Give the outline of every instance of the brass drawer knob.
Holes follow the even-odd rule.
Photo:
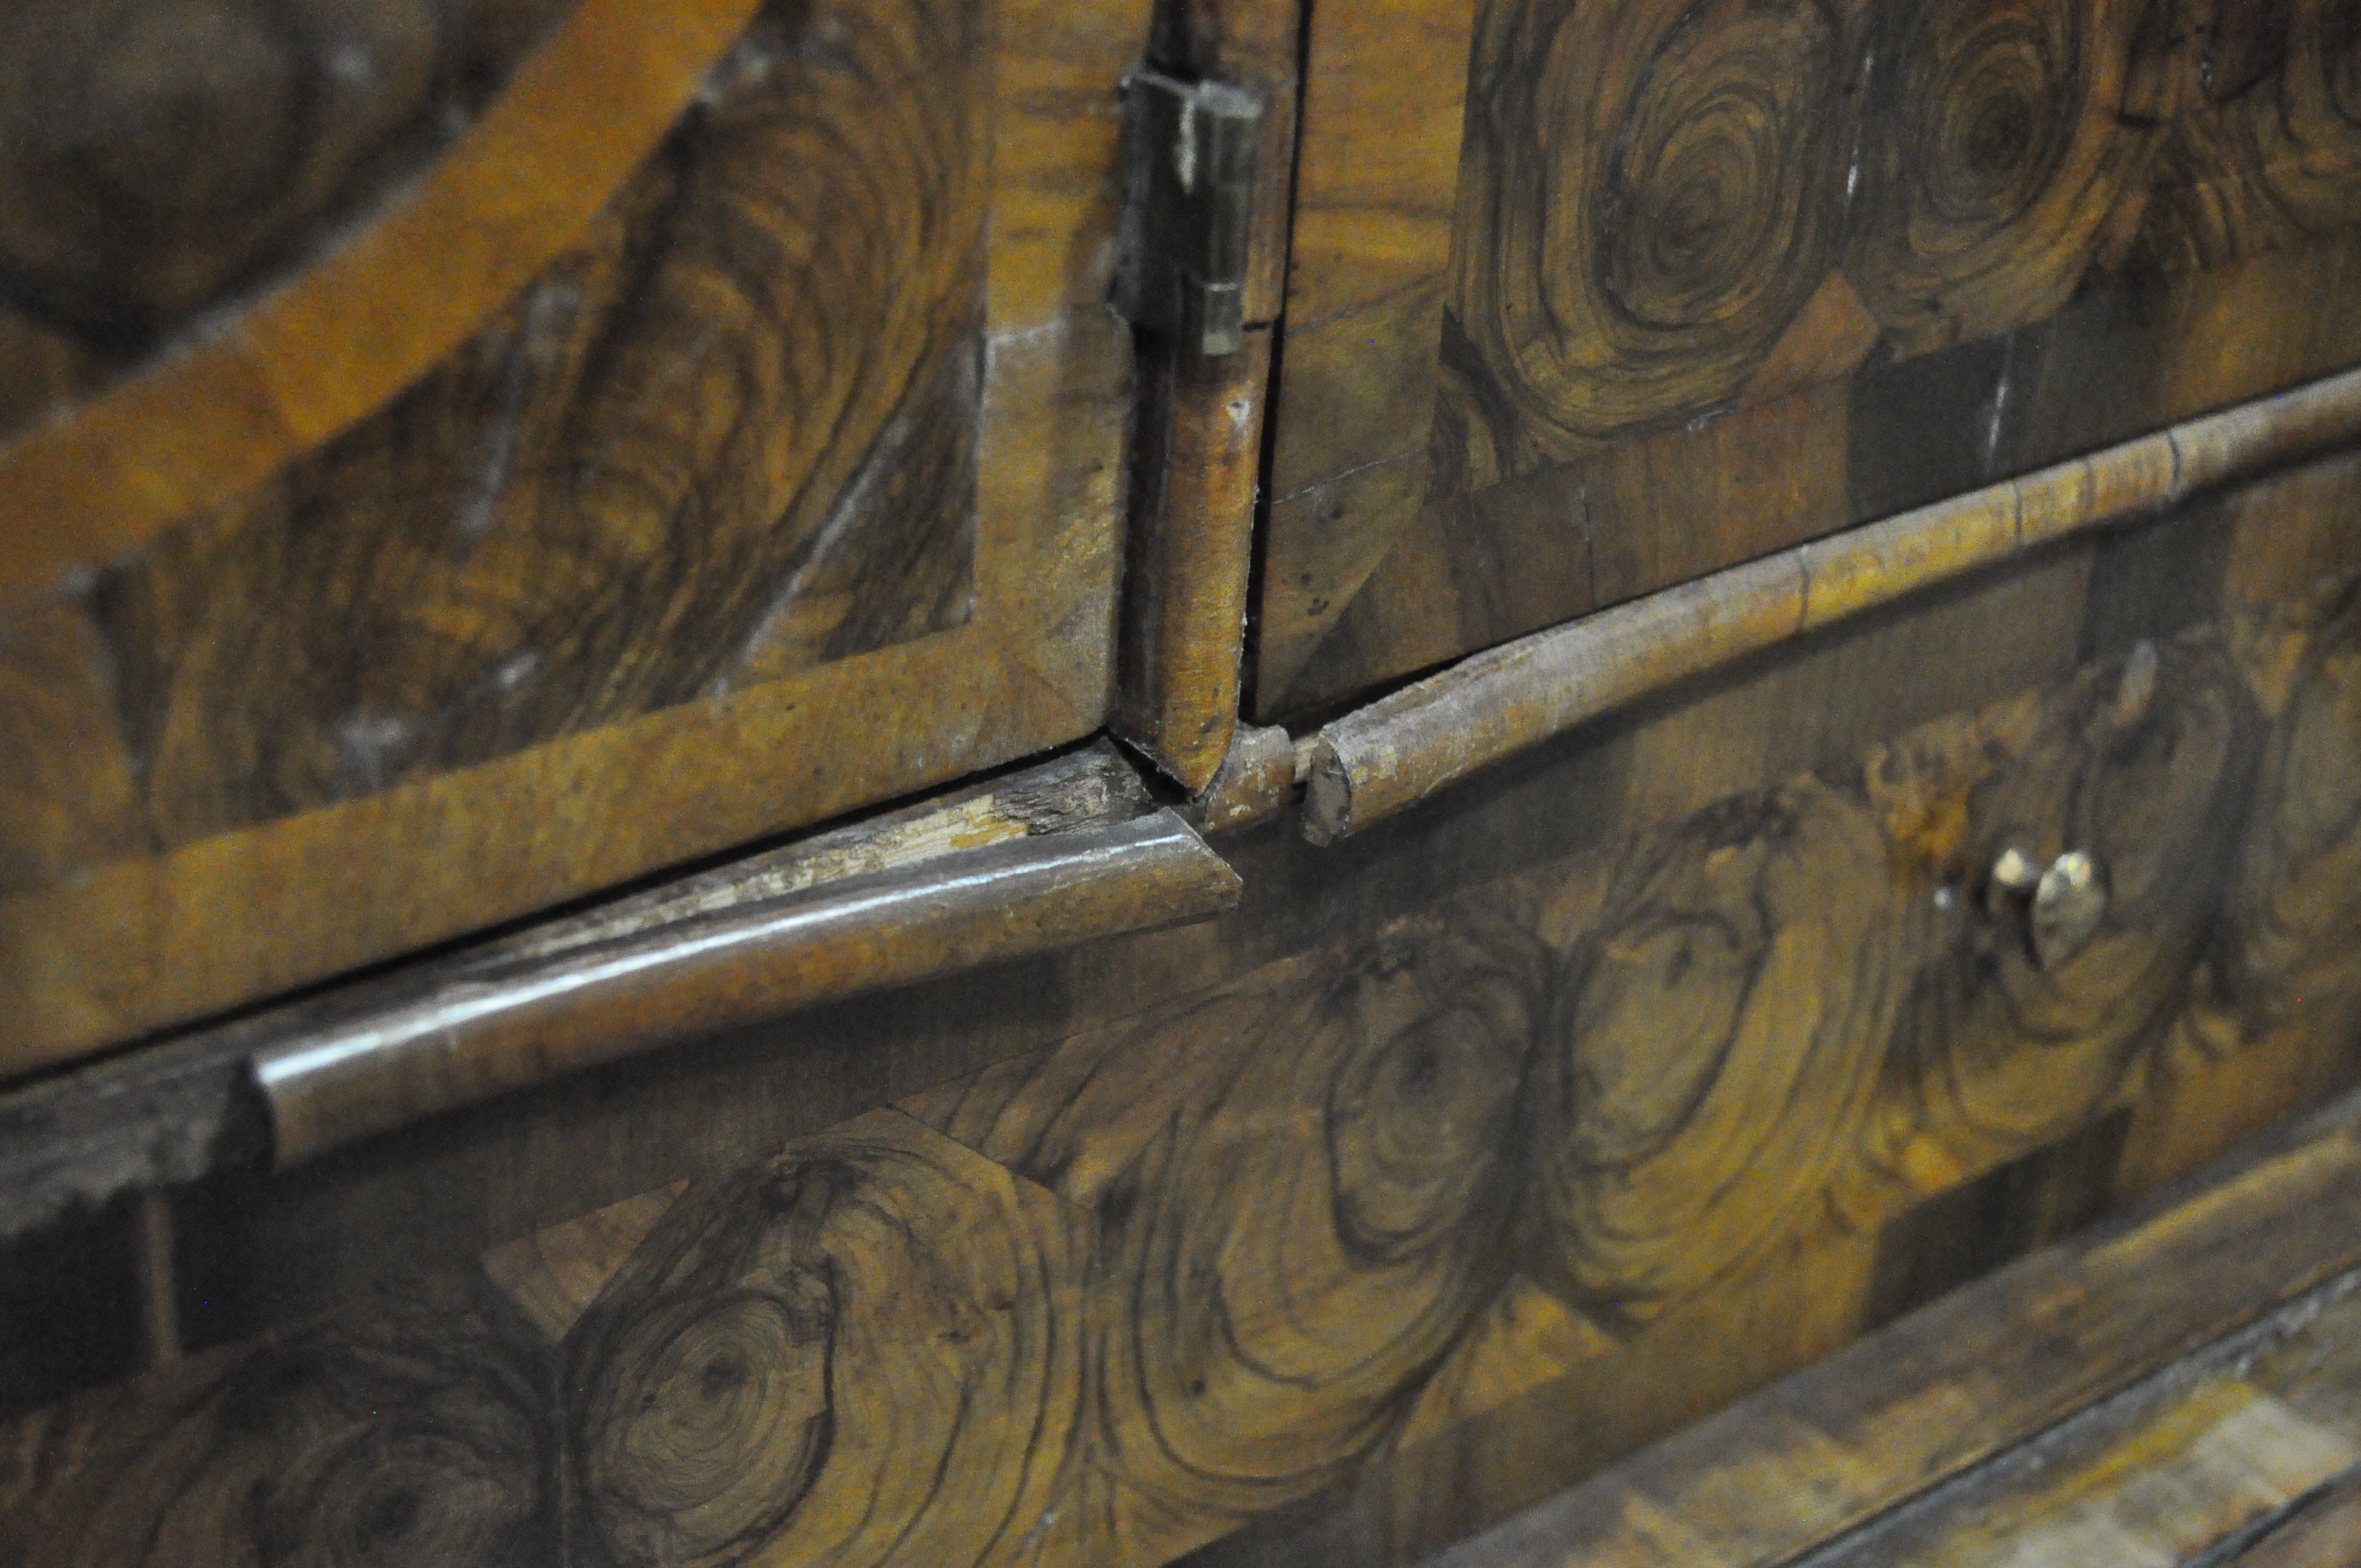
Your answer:
[[[2104,917],[2110,898],[2103,866],[2092,852],[2077,850],[2059,855],[2045,872],[2023,850],[2011,847],[1995,859],[1989,880],[1996,894],[2030,895],[2029,935],[2034,957],[2043,969],[2055,969],[2069,961],[2087,945]]]

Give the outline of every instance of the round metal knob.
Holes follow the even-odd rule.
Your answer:
[[[2032,900],[2030,925],[2035,956],[2044,969],[2053,969],[2071,959],[2092,939],[2106,913],[2109,896],[2102,869],[2095,858],[2086,851],[2075,850],[2060,856],[2040,877]]]
[[[2044,871],[2024,851],[2011,846],[1996,859],[1990,873],[1991,906],[1996,914],[2000,904],[2013,897],[2029,897],[2029,936],[2034,957],[2044,969],[2055,968],[2071,959],[2091,940],[2105,915],[2110,898],[2103,869],[2096,857],[2085,850],[2069,850]]]

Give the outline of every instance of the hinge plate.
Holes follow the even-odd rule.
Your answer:
[[[1215,81],[1187,82],[1143,65],[1123,81],[1123,152],[1126,186],[1113,303],[1116,312],[1135,323],[1211,357],[1233,354],[1243,345],[1243,303],[1262,116],[1260,101],[1242,87]]]

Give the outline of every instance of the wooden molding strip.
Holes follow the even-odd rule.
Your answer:
[[[1700,1568],[1774,1568],[1833,1541],[2316,1290],[2361,1266],[2361,1096],[2350,1096],[2087,1235],[2035,1254],[1430,1560],[1428,1568],[1631,1568],[1674,1560]]]
[[[1113,729],[1193,794],[1209,787],[1229,751],[1237,716],[1262,415],[1270,362],[1271,330],[1248,330],[1243,350],[1213,359],[1175,345],[1156,344],[1143,350]]]
[[[1210,836],[1242,829],[1279,816],[1292,801],[1296,791],[1297,744],[1282,727],[1256,727],[1242,722],[1235,727],[1228,752],[1211,783],[1187,805],[1183,815]]]
[[[229,323],[60,419],[0,444],[0,596],[116,558],[188,513],[231,499],[389,400],[460,342],[570,241],[661,139],[756,9],[756,0],[588,0],[529,57],[485,114],[417,184],[300,276]]]
[[[2075,460],[1735,567],[1480,653],[1323,727],[1313,746],[1303,830],[1314,843],[1329,843],[1409,807],[1459,779],[1680,681],[2050,542],[2151,514],[2195,495],[2361,436],[2361,370],[2195,421]]]
[[[961,968],[1210,916],[1236,903],[1240,880],[1174,812],[1158,807],[1135,768],[1105,742],[639,893],[246,1019],[138,1049],[0,1095],[0,1240],[31,1232],[75,1207],[97,1207],[122,1194],[276,1159],[285,1165],[414,1119],[706,1031]]]
[[[1138,817],[1095,822],[693,917],[521,966],[497,979],[456,975],[419,1001],[254,1051],[252,1075],[268,1110],[274,1161],[283,1167],[427,1116],[693,1036],[801,1006],[1111,936],[1203,918],[1235,905],[1240,879],[1175,812],[1157,808]]]
[[[1148,334],[1141,337],[1116,689],[1111,721],[1114,730],[1192,794],[1208,790],[1229,753],[1237,719],[1264,417],[1270,389],[1274,329],[1285,283],[1294,162],[1301,14],[1298,0],[1159,0],[1152,16],[1149,62],[1190,79],[1220,78],[1250,89],[1263,104],[1262,137],[1248,245],[1244,348],[1216,359]]]

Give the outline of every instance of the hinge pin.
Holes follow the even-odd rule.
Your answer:
[[[1243,307],[1262,108],[1251,92],[1220,81],[1183,82],[1143,65],[1126,76],[1122,88],[1126,197],[1113,305],[1124,318],[1210,357],[1234,354],[1243,345]]]

